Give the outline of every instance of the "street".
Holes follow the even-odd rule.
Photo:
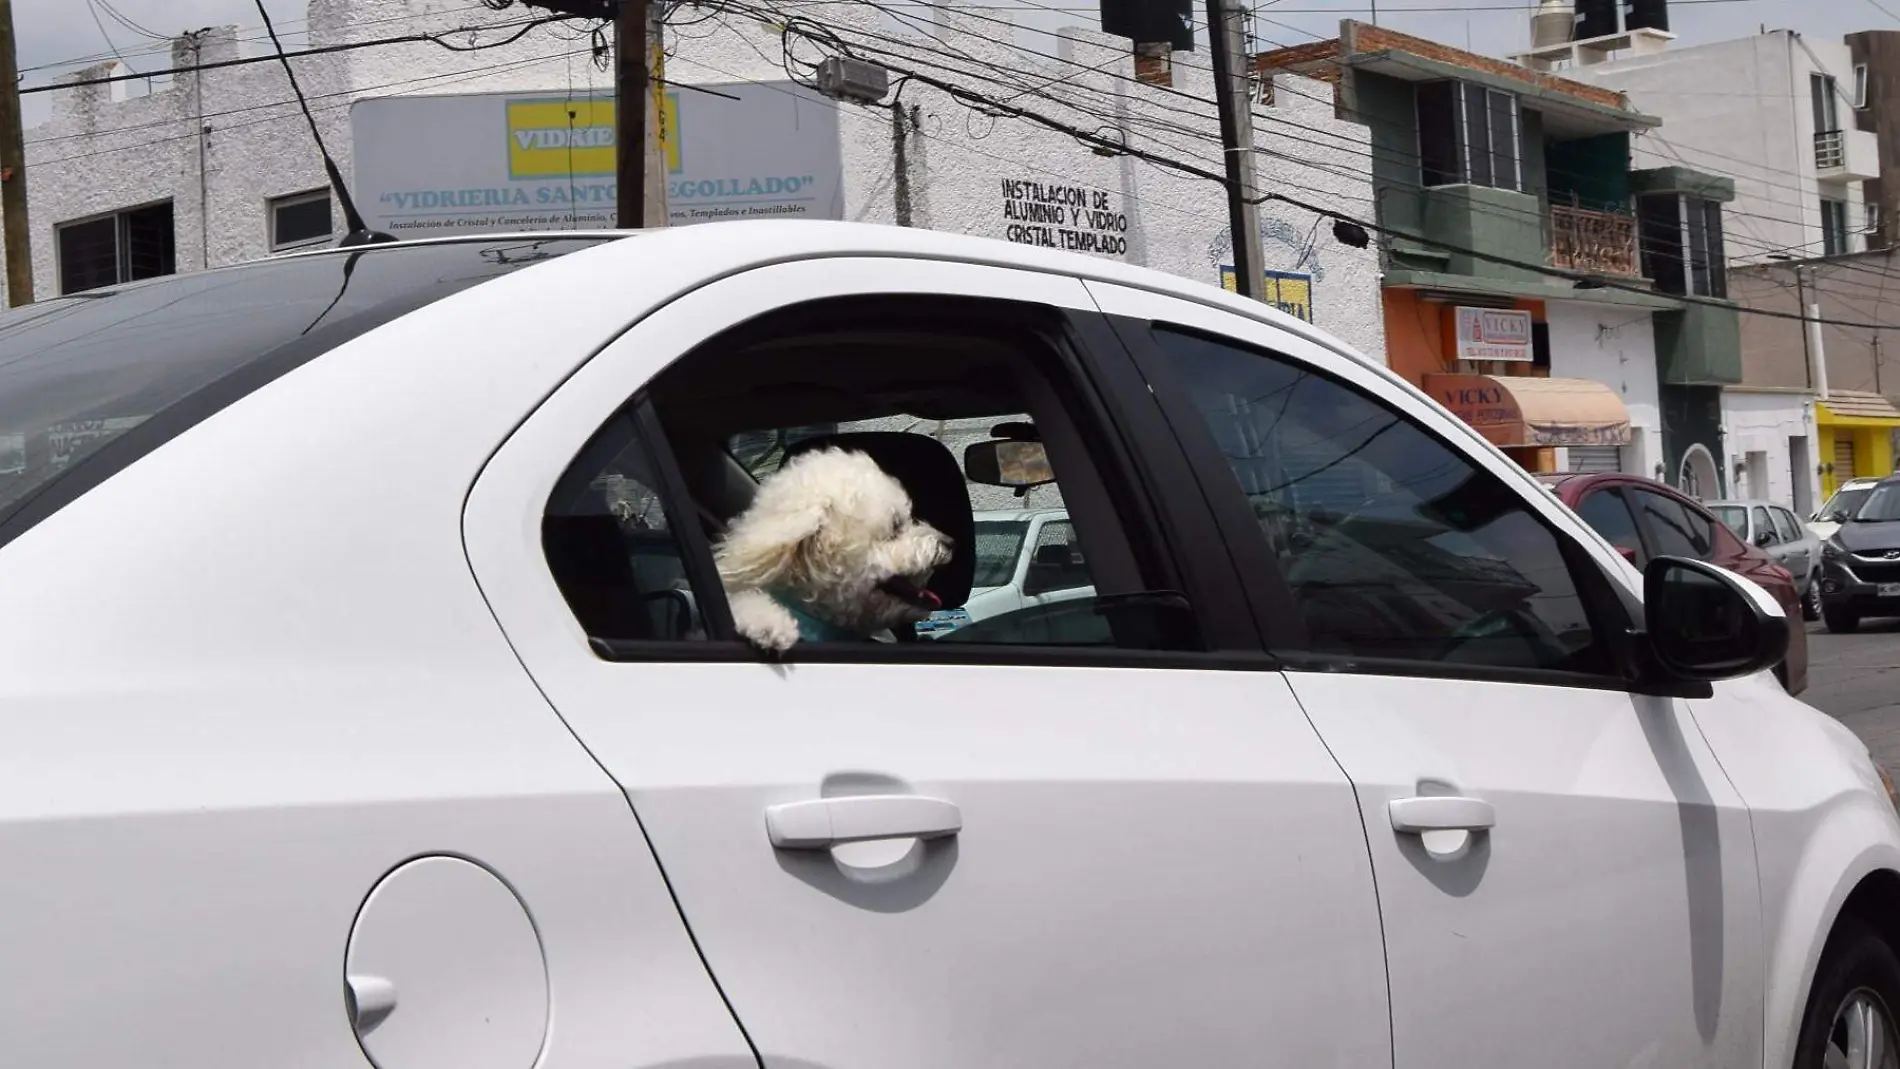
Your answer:
[[[1862,738],[1885,768],[1900,769],[1900,619],[1870,619],[1857,634],[1831,635],[1820,622],[1807,624],[1810,660],[1808,688],[1800,698],[1839,719]]]

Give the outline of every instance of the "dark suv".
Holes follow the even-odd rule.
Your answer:
[[[1829,632],[1855,631],[1863,618],[1873,616],[1900,616],[1900,475],[1883,479],[1852,513],[1842,518],[1841,526],[1822,545],[1821,613]]]

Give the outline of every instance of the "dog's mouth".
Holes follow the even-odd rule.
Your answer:
[[[942,600],[938,595],[912,578],[900,575],[890,577],[879,584],[878,589],[889,596],[921,610],[934,611],[942,607]]]

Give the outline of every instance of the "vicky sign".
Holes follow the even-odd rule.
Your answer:
[[[506,231],[602,228],[616,225],[615,102],[612,96],[555,92],[366,97],[351,107],[356,200],[368,226],[402,237]],[[673,89],[663,97],[669,224],[674,226],[725,219],[788,218],[842,219],[844,208],[838,113],[824,98],[792,82],[707,86],[716,94]]]

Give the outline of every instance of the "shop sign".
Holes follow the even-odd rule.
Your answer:
[[[1313,293],[1314,277],[1309,274],[1291,272],[1263,271],[1262,297],[1264,302],[1293,317],[1309,323],[1313,322]],[[1222,265],[1219,270],[1222,288],[1237,293],[1237,275],[1232,265]]]
[[[1531,314],[1527,311],[1457,306],[1456,310],[1456,359],[1470,361],[1532,362],[1533,357]]]

